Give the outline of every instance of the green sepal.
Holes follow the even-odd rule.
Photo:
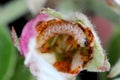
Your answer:
[[[16,56],[14,48],[9,34],[7,28],[4,26],[0,26],[0,80],[10,80],[10,79],[13,75],[14,74],[14,70],[16,63]]]
[[[62,19],[62,15],[54,10],[53,10],[49,8],[45,8],[41,10],[43,11],[41,12],[48,14],[48,15],[53,17]]]

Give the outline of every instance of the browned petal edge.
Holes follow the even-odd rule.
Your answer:
[[[85,43],[86,47],[89,46],[93,46],[94,38],[94,36],[90,28],[88,27],[82,27],[82,25],[78,23],[76,24],[82,29],[86,36],[86,42]]]
[[[67,73],[76,74],[79,72],[80,68],[80,66],[79,66],[73,70],[69,69],[71,68],[71,61],[65,60],[63,61],[58,61],[54,64],[52,65],[59,71],[61,71],[66,73],[67,71]]]
[[[83,67],[84,68],[87,63],[93,58],[93,45],[92,44],[94,40],[94,36],[90,28],[88,27],[86,28],[82,27],[82,25],[81,24],[72,22],[59,19],[51,19],[53,20],[46,21],[42,22],[44,21],[40,21],[36,26],[37,36],[36,37],[38,45],[39,45],[39,40],[40,36],[38,35],[44,34],[44,30],[49,26],[59,25],[57,24],[61,25],[62,24],[71,24],[73,26],[78,25],[82,30],[86,36],[86,40],[85,44],[86,46],[86,50],[88,54],[85,54],[84,50],[83,52],[81,51],[80,53],[82,57],[83,63],[83,65],[82,66],[78,66],[76,69],[72,70],[69,68],[71,68],[71,64],[72,60],[71,59],[62,61],[58,61],[53,64],[54,67],[59,71],[67,73],[75,74],[79,72],[81,67]],[[43,49],[43,52],[47,52],[48,51],[47,47],[46,49]]]
[[[94,35],[93,35],[91,30],[89,30],[91,29],[87,27],[86,29],[85,27],[85,32],[84,32],[86,36],[87,42],[88,40],[88,45],[91,46],[93,46],[94,39]]]

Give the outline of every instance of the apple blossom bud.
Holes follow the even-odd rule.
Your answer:
[[[20,39],[20,51],[23,56],[24,54],[25,60],[25,65],[29,67],[31,72],[37,79],[38,80],[74,80],[76,76],[80,71],[85,70],[97,72],[101,72],[108,71],[110,67],[110,65],[104,52],[100,44],[100,41],[94,29],[93,30],[93,26],[84,14],[80,13],[76,13],[76,15],[71,15],[71,17],[66,17],[67,15],[66,16],[56,12],[54,10],[48,9],[42,9],[40,14],[35,18],[29,21],[25,26],[22,32]]]

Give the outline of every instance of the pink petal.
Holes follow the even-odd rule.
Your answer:
[[[36,24],[40,21],[46,21],[48,19],[48,15],[46,14],[42,14],[38,15],[35,19],[30,20],[25,26],[22,32],[20,39],[20,50],[22,55],[25,56],[28,50],[28,45],[30,38],[32,38],[36,36],[36,33],[35,28]]]
[[[22,55],[25,56],[25,52],[26,54],[28,50],[28,45],[29,39],[35,35],[35,31],[33,27],[33,24],[35,20],[33,19],[29,21],[25,26],[22,32],[20,39],[20,50]]]

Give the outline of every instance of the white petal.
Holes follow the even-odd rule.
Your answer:
[[[71,69],[74,70],[76,67],[81,66],[83,65],[83,61],[81,59],[81,55],[78,53],[76,53],[73,58],[73,60],[71,65],[72,65]],[[83,70],[81,68],[83,67],[80,67],[80,70]]]
[[[28,6],[31,12],[35,14],[38,14],[40,11],[42,7],[43,9],[43,6],[47,0],[27,0]]]
[[[26,56],[25,61],[25,65],[29,67],[31,72],[33,75],[34,76],[35,76],[37,80],[72,80],[73,79],[74,80],[75,79],[75,75],[65,74],[65,75],[62,73],[61,73],[58,71],[51,65],[39,55],[35,48],[36,43],[35,42],[35,38],[34,38],[30,40],[29,51]],[[32,44],[32,48],[31,46]]]
[[[40,56],[46,60],[44,61],[46,61],[51,64],[53,64],[57,61],[56,60],[55,54],[51,53],[47,53],[41,54],[39,53]]]
[[[112,69],[109,74],[108,77],[112,78],[115,77],[120,74],[120,60],[115,64],[116,65],[112,67]]]
[[[113,0],[119,5],[120,5],[120,0]]]
[[[114,78],[116,79],[112,79],[115,80],[120,80],[120,78]]]

